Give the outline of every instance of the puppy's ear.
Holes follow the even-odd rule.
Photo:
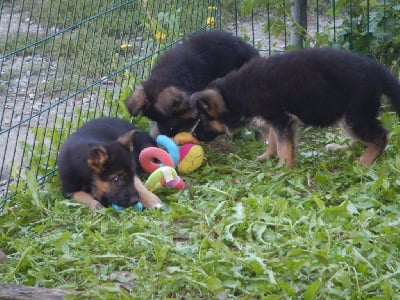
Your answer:
[[[116,141],[129,150],[129,152],[133,152],[134,147],[133,146],[133,138],[134,136],[142,131],[138,129],[134,129],[120,136]]]
[[[137,115],[142,108],[148,103],[148,99],[145,91],[142,85],[137,85],[139,86],[136,86],[134,91],[132,95],[126,101],[126,105],[131,115],[133,116]]]
[[[183,115],[190,112],[190,106],[188,101],[189,95],[184,91],[180,89],[173,86],[169,86],[161,91],[157,98],[157,100],[155,104],[155,108],[164,116],[178,115]]]
[[[220,93],[216,90],[212,89],[202,91],[192,94],[190,100],[191,106],[194,107],[210,116],[212,118],[217,119],[219,114],[223,113],[228,111],[226,107],[225,103]]]
[[[90,146],[88,158],[87,162],[90,169],[94,172],[98,174],[100,173],[104,170],[104,166],[106,163],[108,159],[108,155],[107,151],[105,147],[101,145],[94,145]]]

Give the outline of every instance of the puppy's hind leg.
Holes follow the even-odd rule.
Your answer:
[[[137,190],[139,195],[140,201],[144,207],[149,209],[156,208],[162,208],[163,205],[160,199],[154,194],[148,190],[137,176],[135,176],[134,179],[134,186],[136,190]]]
[[[296,145],[292,142],[294,141],[290,139],[286,136],[279,136],[278,138],[277,147],[277,151],[279,159],[277,166],[282,166],[284,165],[288,168],[292,168],[294,165],[296,158]]]
[[[361,165],[366,166],[372,164],[384,150],[387,144],[389,137],[388,133],[379,120],[375,118],[364,120],[364,122],[355,123],[351,129],[353,133],[352,136],[354,136],[362,142],[367,148],[365,152],[361,155],[360,160]]]
[[[367,147],[366,151],[364,153],[360,158],[360,161],[361,165],[366,166],[372,164],[384,150],[387,144],[389,137],[388,133],[387,135],[381,139],[377,140],[373,142],[369,142],[365,143]]]

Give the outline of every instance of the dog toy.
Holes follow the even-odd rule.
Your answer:
[[[179,173],[186,174],[193,172],[201,166],[204,159],[204,150],[200,145],[196,145],[200,142],[189,132],[181,132],[174,136],[172,139],[164,135],[159,135],[156,140],[159,146],[164,147],[173,158],[175,167]]]
[[[199,168],[202,164],[204,160],[204,152],[203,148],[199,145],[189,144],[185,144],[180,147],[179,153],[180,151],[180,159],[177,168],[179,173],[183,174],[187,174],[192,172]]]
[[[142,168],[149,173],[153,172],[162,166],[164,166],[175,167],[175,163],[171,156],[164,150],[160,148],[156,147],[147,147],[140,152],[139,157],[139,161]],[[179,152],[178,150],[178,154],[179,156]],[[157,161],[158,163],[154,162]]]
[[[164,135],[159,135],[156,140],[158,146],[163,148],[153,147],[144,148],[139,155],[139,160],[143,169],[149,173],[155,172],[159,168],[163,166],[167,166],[175,168],[182,174],[187,174],[193,172],[201,166],[204,159],[204,152],[203,147],[194,143],[199,143],[199,141],[187,132],[179,133],[172,139]],[[178,144],[181,145],[179,148]]]
[[[176,167],[179,161],[180,154],[179,153],[179,148],[175,142],[174,141],[174,140],[164,135],[159,135],[156,139],[156,141],[159,146],[164,148],[172,158],[174,162],[174,166]]]
[[[176,170],[172,167],[168,166],[165,166],[161,167],[156,170],[150,175],[145,183],[145,187],[151,192],[165,185],[177,189],[183,189],[184,187],[184,183],[181,177],[177,175],[177,174]]]
[[[178,145],[191,144],[198,144],[200,143],[199,140],[194,137],[191,133],[187,132],[180,132],[173,137],[174,142]]]
[[[134,210],[139,212],[143,210],[143,206],[141,202],[137,202],[136,204],[132,206]],[[116,204],[112,204],[112,207],[117,211],[121,211],[126,208],[120,206]]]

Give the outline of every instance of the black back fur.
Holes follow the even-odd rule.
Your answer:
[[[343,118],[361,140],[369,141],[375,137],[384,133],[377,118],[380,105],[380,99],[382,95],[388,96],[395,110],[400,113],[400,85],[398,79],[382,65],[371,59],[350,52],[331,49],[310,49],[289,52],[267,58],[255,58],[240,69],[232,72],[226,76],[211,83],[208,88],[215,89],[221,94],[227,110],[219,114],[217,119],[231,128],[240,126],[246,121],[258,116],[278,129],[286,126],[291,115],[296,115],[304,124],[318,126],[328,126]],[[194,135],[201,140],[209,140],[215,137],[218,133],[210,127],[210,117],[200,113],[202,121],[197,128]]]
[[[188,103],[187,106],[190,110],[189,102],[189,98],[191,94],[204,88],[213,80],[223,76],[233,70],[237,69],[254,57],[259,55],[257,50],[242,39],[235,36],[228,32],[219,30],[211,30],[195,34],[169,50],[161,56],[152,70],[149,78],[141,84],[146,94],[148,103],[142,110],[144,115],[157,122],[160,133],[171,136],[183,130],[188,130],[194,125],[195,119],[184,120],[180,117],[181,111],[167,115],[160,113],[155,106],[159,94],[167,87],[174,86],[184,93],[187,97],[181,101]]]

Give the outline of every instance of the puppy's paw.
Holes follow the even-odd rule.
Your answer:
[[[258,161],[262,161],[269,160],[269,155],[266,155],[265,154],[257,156],[256,160]]]
[[[266,152],[261,155],[257,156],[256,160],[259,161],[265,161],[270,159],[273,154],[271,153],[267,150]]]
[[[100,209],[105,207],[99,202],[95,200],[90,202],[89,201],[88,205],[91,210],[95,210]]]
[[[343,149],[344,145],[342,145],[334,143],[329,143],[331,144],[327,144],[325,147],[326,151],[331,152],[341,149]]]
[[[148,209],[158,209],[163,207],[163,204],[159,197],[154,194],[150,192],[146,192],[144,196],[142,193],[141,198],[141,202],[144,207]]]
[[[152,207],[150,208],[152,209],[159,209],[163,208],[163,203],[157,203]]]
[[[339,150],[346,150],[350,148],[353,144],[352,142],[348,144],[338,144],[334,143],[328,144],[325,146],[326,151],[331,152]]]
[[[163,205],[160,199],[146,188],[137,176],[135,176],[134,181],[134,185],[139,194],[140,201],[142,204],[144,208],[150,209],[157,208],[161,208]]]

